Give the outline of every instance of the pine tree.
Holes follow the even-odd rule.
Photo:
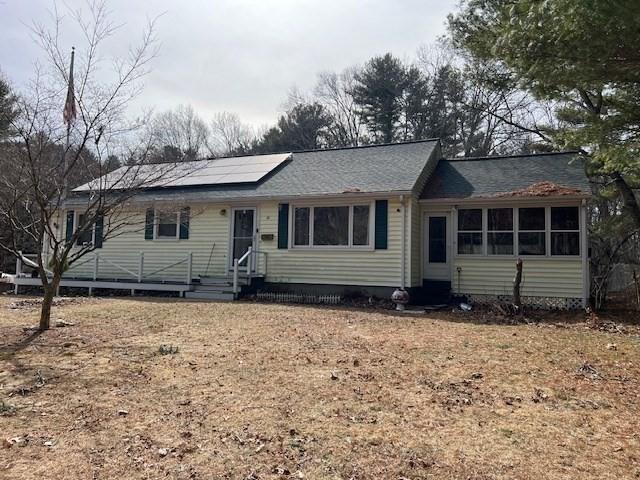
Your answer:
[[[355,77],[356,83],[353,89],[354,102],[358,105],[360,114],[376,142],[390,143],[396,140],[403,108],[402,101],[406,78],[405,68],[400,60],[387,53],[386,55],[372,58]]]
[[[580,148],[590,154],[590,174],[609,177],[623,200],[626,215],[640,230],[640,206],[634,190],[640,186],[640,57],[637,50],[640,43],[640,3],[635,0],[604,1],[562,0],[547,1],[527,0],[515,2],[504,0],[465,0],[458,14],[449,17],[449,27],[454,44],[478,58],[502,63],[522,85],[539,98],[556,102],[560,105],[556,115],[563,121],[563,128],[550,133],[550,138],[559,148]]]

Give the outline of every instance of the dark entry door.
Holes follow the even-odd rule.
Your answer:
[[[450,280],[451,275],[450,268],[450,237],[448,221],[448,214],[427,214],[425,220],[425,231],[426,245],[425,252],[424,279],[441,280]]]
[[[233,209],[232,244],[230,263],[230,268],[233,268],[234,259],[240,259],[246,252],[249,247],[254,247],[255,233],[255,226],[256,208],[246,208],[244,209]]]

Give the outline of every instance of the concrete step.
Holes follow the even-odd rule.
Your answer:
[[[185,298],[190,299],[214,300],[221,301],[233,301],[234,297],[233,293],[220,292],[208,291],[192,291],[190,292],[185,292]]]

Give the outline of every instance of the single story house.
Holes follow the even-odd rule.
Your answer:
[[[192,163],[199,168],[165,184],[141,189],[131,201],[131,229],[102,242],[99,227],[82,240],[100,246],[65,274],[63,285],[103,288],[114,282],[130,290],[175,290],[195,298],[236,298],[249,287],[276,292],[362,294],[388,297],[396,288],[406,288],[416,301],[439,301],[450,294],[465,296],[472,302],[510,299],[517,257],[524,259],[522,294],[524,303],[559,308],[585,307],[589,294],[587,204],[591,191],[581,158],[574,152],[475,158],[443,158],[438,139],[421,141],[208,160]],[[92,190],[89,184],[75,190],[66,202],[66,221],[58,227],[72,232]]]

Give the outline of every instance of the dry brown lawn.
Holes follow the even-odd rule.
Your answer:
[[[511,326],[474,323],[475,316],[437,313],[423,316],[400,316],[384,311],[242,303],[202,303],[165,299],[87,299],[56,307],[53,316],[76,324],[37,335],[23,332],[22,327],[36,323],[37,308],[8,309],[14,298],[0,297],[0,479],[152,479],[264,479],[287,478],[328,479],[574,479],[616,479],[640,477],[640,340],[637,334],[606,333],[586,328],[584,324]],[[175,346],[179,351],[160,353],[160,345]]]

